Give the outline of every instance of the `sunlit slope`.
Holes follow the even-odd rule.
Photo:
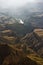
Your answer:
[[[24,37],[21,39],[21,42],[26,44],[35,51],[42,57],[43,57],[43,29],[35,29],[32,33],[28,34]]]
[[[14,49],[15,46],[14,45],[10,45],[4,44],[5,45],[1,44],[0,45],[0,51],[1,55],[0,53],[0,58],[1,62],[0,60],[0,65],[6,65],[4,64],[9,65],[39,65],[39,64],[29,58],[25,56],[25,53],[24,55],[22,51],[18,50],[15,48]]]
[[[43,29],[35,29],[34,31],[38,36],[43,38]]]

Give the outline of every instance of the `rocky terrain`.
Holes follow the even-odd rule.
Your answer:
[[[39,65],[39,64],[27,57],[25,55],[22,51],[16,48],[15,48],[14,44],[12,48],[12,45],[2,44],[0,44],[0,65]]]
[[[16,19],[11,17],[4,16],[0,17],[0,65],[43,65],[43,28],[41,28],[41,26],[37,28],[37,25],[35,28],[34,26],[33,24],[32,26],[33,22],[28,22],[30,23],[26,22],[27,23],[24,22],[20,19]]]
[[[28,34],[20,40],[23,42],[21,43],[25,43],[26,44],[35,51],[42,57],[43,57],[43,29],[35,29],[32,33]]]
[[[12,32],[11,30],[7,30],[1,31],[0,36],[0,65],[6,65],[4,64],[9,65],[43,65],[43,29],[35,29],[32,33],[26,34],[27,35],[21,38],[18,38],[15,34],[13,37]]]

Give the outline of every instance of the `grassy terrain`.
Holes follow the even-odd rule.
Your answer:
[[[39,37],[43,37],[43,29],[35,29],[34,31]]]
[[[43,58],[41,58],[41,57],[34,54],[31,54],[27,55],[27,57],[36,62],[40,65],[43,65]],[[22,53],[23,54],[23,50],[21,49],[16,48],[16,46],[12,45],[7,45],[14,50],[19,51],[17,52],[21,53],[20,55],[23,56],[21,55]],[[24,52],[24,57],[26,55]]]
[[[35,54],[31,54],[26,56],[37,62],[38,63],[40,64],[38,65],[43,65],[43,58],[41,58],[37,56],[33,55]]]

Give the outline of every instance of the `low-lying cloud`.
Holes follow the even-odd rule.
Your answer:
[[[0,7],[6,8],[13,7],[15,8],[18,7],[22,6],[29,2],[33,3],[34,2],[43,2],[42,0],[0,0]]]

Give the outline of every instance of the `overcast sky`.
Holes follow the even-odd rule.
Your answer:
[[[21,6],[22,6],[29,2],[31,3],[38,2],[43,2],[43,0],[0,0],[0,7],[4,7],[3,8],[14,6],[15,8]]]

